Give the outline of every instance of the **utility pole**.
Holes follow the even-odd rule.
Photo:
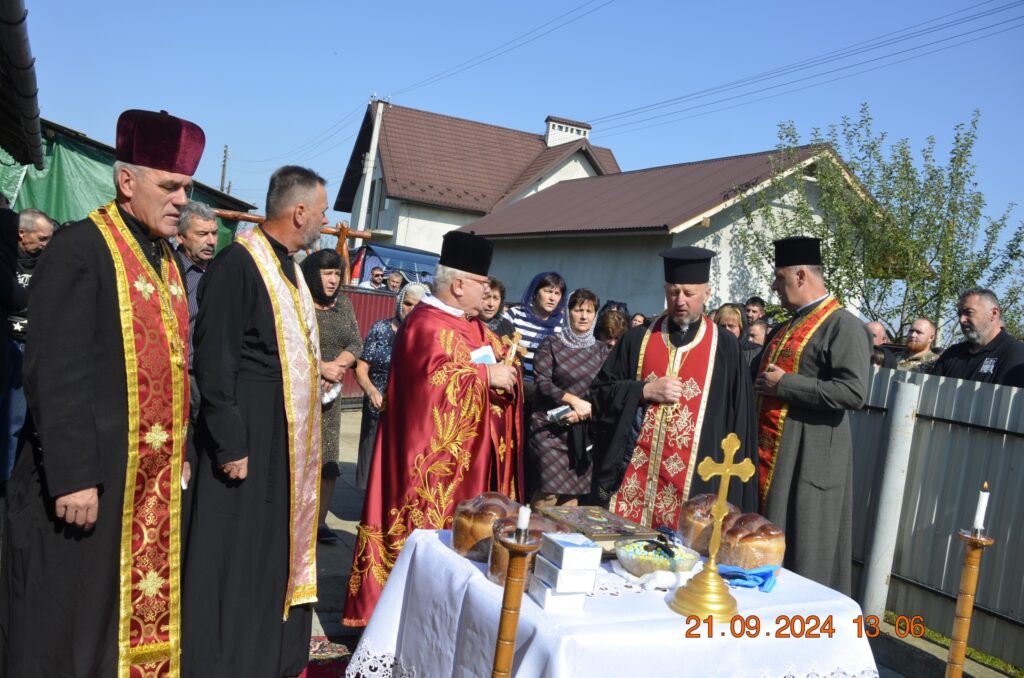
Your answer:
[[[221,176],[219,190],[224,193],[225,188],[226,172],[228,156],[228,147],[229,146],[225,145],[223,155]]]

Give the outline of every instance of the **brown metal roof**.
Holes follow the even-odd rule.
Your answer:
[[[540,157],[555,163],[554,156],[562,157],[562,151],[550,155],[541,135],[389,104],[384,108],[379,139],[380,159],[387,195],[394,198],[485,214],[497,204],[528,170],[541,175],[547,166],[537,168]],[[373,122],[373,106],[375,102],[371,102],[356,140],[335,205],[337,211],[351,212],[362,172],[362,160],[369,147]],[[611,150],[594,148],[589,143],[592,157],[601,165],[598,171],[615,172],[619,169]]]
[[[821,146],[804,146],[789,160],[777,150],[565,181],[518,201],[504,205],[490,214],[462,227],[479,235],[494,237],[529,234],[544,235],[572,232],[627,231],[674,228],[719,206],[730,199],[770,178],[773,162],[799,163],[822,151]]]

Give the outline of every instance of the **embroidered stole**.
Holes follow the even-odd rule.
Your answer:
[[[321,473],[321,439],[320,360],[318,327],[312,298],[298,265],[294,263],[297,288],[288,280],[272,247],[260,228],[254,228],[237,235],[236,240],[253,257],[271,300],[281,369],[288,436],[290,481],[290,539],[289,572],[283,615],[286,620],[291,606],[317,601],[316,558],[316,532],[319,504],[319,488]]]
[[[160,277],[153,269],[113,202],[89,214],[111,254],[114,266],[125,367],[128,420],[128,443],[119,558],[118,678],[136,678],[180,675],[180,640],[181,476],[188,419],[189,382],[186,374],[189,320],[187,301],[178,268],[171,261],[170,247],[161,242]]]
[[[792,319],[778,331],[763,352],[758,372],[764,372],[769,364],[775,364],[787,373],[798,374],[802,352],[824,321],[842,306],[834,297],[829,296],[808,313]],[[773,396],[758,396],[757,400],[758,420],[759,485],[761,506],[764,511],[767,497],[781,443],[783,430],[789,408],[789,404]]]
[[[649,527],[665,526],[676,530],[681,504],[688,498],[693,474],[718,342],[718,328],[704,316],[693,340],[685,346],[674,348],[669,339],[667,315],[661,315],[647,330],[641,345],[636,378],[645,382],[664,376],[677,375],[683,382],[683,394],[677,404],[650,404],[645,413],[642,426],[619,490],[611,499],[612,512]]]

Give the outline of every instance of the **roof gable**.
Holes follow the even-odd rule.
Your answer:
[[[524,176],[528,169],[537,165],[536,161],[548,151],[559,149],[557,156],[566,152],[559,147],[547,148],[541,135],[394,105],[385,105],[379,136],[378,149],[387,195],[394,198],[484,214],[492,210]],[[373,101],[365,116],[350,158],[335,205],[335,210],[351,212],[363,169],[363,156],[368,152],[373,122]],[[587,142],[599,171],[618,171],[618,166],[610,149],[595,149]]]
[[[578,140],[543,149],[523,171],[513,184],[508,188],[504,196],[495,204],[494,209],[514,200],[519,194],[574,154],[582,152],[599,175],[620,172],[619,166],[609,150],[603,159],[611,166],[605,165],[602,161],[602,157],[595,153],[595,148],[585,139]]]
[[[773,164],[787,160],[780,151],[766,151],[758,153],[700,161],[566,181],[513,203],[504,204],[492,213],[463,227],[483,236],[540,235],[604,231],[679,230],[726,207],[753,190],[758,190],[770,180]],[[802,146],[789,161],[793,168],[809,162],[825,150],[819,146]]]

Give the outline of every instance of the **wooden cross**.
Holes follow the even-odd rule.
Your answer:
[[[712,515],[714,522],[713,534],[709,546],[708,568],[717,571],[717,554],[721,541],[722,521],[728,512],[727,504],[728,486],[731,478],[735,476],[742,482],[748,481],[754,473],[755,469],[750,459],[744,459],[739,464],[735,463],[735,454],[741,445],[739,438],[735,433],[730,433],[726,438],[722,440],[721,447],[723,451],[723,463],[715,462],[709,457],[705,457],[700,463],[697,468],[699,475],[705,482],[714,477],[721,477],[720,486],[717,498],[712,509]]]
[[[351,274],[350,261],[348,247],[348,237],[360,238],[369,240],[373,234],[369,232],[350,230],[348,221],[341,221],[336,224],[334,228],[321,228],[321,234],[335,235],[337,238],[336,250],[343,260],[342,277],[342,284],[346,286],[350,285],[351,281]]]
[[[525,357],[527,350],[519,344],[522,337],[521,332],[515,331],[511,338],[507,337],[502,337],[502,343],[508,347],[502,362],[507,365],[513,365],[517,354]]]
[[[343,285],[348,286],[351,281],[351,275],[349,254],[347,244],[347,237],[361,238],[368,240],[374,236],[371,232],[350,230],[348,222],[343,221],[336,223],[335,228],[321,228],[321,234],[337,235],[338,241],[336,250],[343,260],[342,281]],[[262,215],[229,210],[214,208],[215,215],[222,220],[251,222],[257,224],[263,224],[267,219]]]

